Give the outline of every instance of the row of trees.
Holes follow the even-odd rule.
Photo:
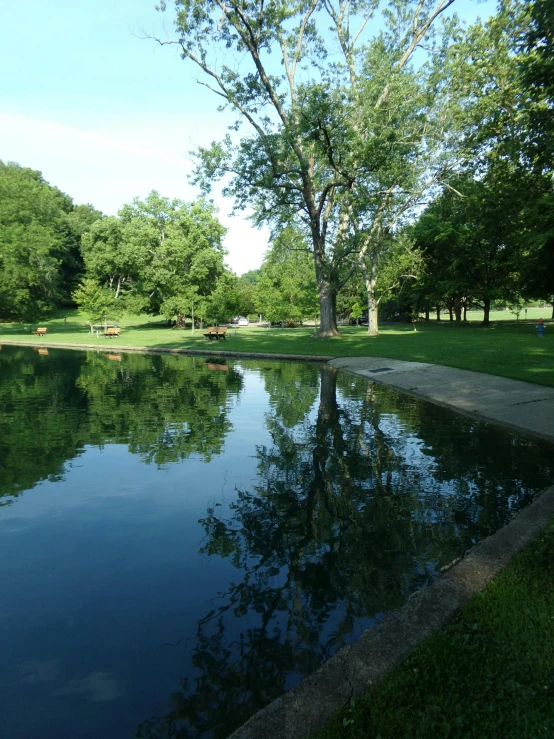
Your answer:
[[[455,0],[361,0],[314,0],[293,4],[284,0],[271,3],[271,13],[263,0],[244,5],[243,0],[176,0],[176,38],[159,42],[178,45],[185,60],[199,68],[205,83],[238,115],[234,133],[198,152],[196,181],[208,192],[214,180],[222,179],[238,210],[251,206],[259,223],[270,223],[276,236],[286,228],[294,228],[312,259],[321,315],[320,336],[336,335],[337,299],[354,278],[362,281],[367,303],[370,333],[377,333],[377,306],[393,287],[425,275],[410,299],[411,310],[478,300],[487,314],[491,299],[519,299],[524,293],[550,299],[553,291],[552,250],[552,24],[553,0],[501,0],[496,17],[464,29],[449,11]],[[432,202],[415,233],[406,228]],[[423,262],[415,273],[413,259],[415,249]],[[251,133],[242,133],[241,124],[249,124]]]
[[[378,307],[394,298],[397,313],[408,315],[447,309],[459,319],[467,306],[482,306],[486,324],[492,301],[518,303],[529,297],[554,302],[553,57],[554,0],[501,0],[496,16],[465,29],[449,11],[455,0],[362,0],[314,0],[292,5],[287,0],[271,3],[272,13],[261,0],[245,7],[241,0],[176,0],[175,40],[185,59],[199,67],[207,83],[237,115],[236,131],[197,153],[196,182],[206,194],[219,178],[238,209],[253,208],[255,222],[272,226],[273,242],[261,270],[239,279],[224,266],[223,229],[209,200],[186,203],[153,193],[122,208],[117,217],[104,217],[90,205],[78,206],[32,170],[0,163],[0,319],[29,319],[73,299],[86,310],[91,321],[126,310],[162,315],[182,326],[188,320],[226,321],[234,314],[262,313],[269,321],[293,321],[319,313],[319,336],[337,335],[337,313],[368,311],[370,334],[376,334]]]

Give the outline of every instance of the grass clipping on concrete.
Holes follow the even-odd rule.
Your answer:
[[[364,697],[354,701],[339,713],[316,739],[381,739],[450,737],[520,739],[554,736],[554,521],[528,548],[516,556],[509,565],[483,592],[478,594],[463,608],[455,621],[416,649],[408,659],[395,669]]]

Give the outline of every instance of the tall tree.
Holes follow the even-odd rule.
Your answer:
[[[123,229],[123,240],[129,253],[134,254],[137,276],[134,291],[137,300],[150,312],[178,318],[179,324],[183,324],[184,316],[194,311],[195,302],[199,307],[205,305],[205,300],[215,288],[217,280],[224,270],[223,262],[225,251],[222,243],[225,229],[217,219],[215,208],[208,203],[202,201],[190,204],[177,200],[170,200],[153,191],[143,202],[137,199],[122,208],[119,214]]]
[[[313,262],[302,238],[293,228],[288,227],[274,239],[261,267],[259,279],[256,286],[256,305],[267,321],[274,322],[294,323],[316,314],[318,309],[317,290],[313,268]]]
[[[438,272],[430,276],[435,286],[459,304],[464,296],[468,296],[484,310],[484,325],[488,325],[491,303],[495,300],[510,300],[518,294],[523,251],[521,243],[522,217],[521,203],[517,200],[512,180],[518,175],[507,164],[489,169],[485,178],[481,180],[468,176],[456,181],[456,188],[447,191],[430,206],[421,217],[414,230],[416,241],[427,253],[428,269],[438,266]]]
[[[15,320],[32,320],[53,310],[67,293],[63,269],[64,263],[70,261],[76,242],[67,219],[74,207],[71,198],[47,183],[39,172],[11,163],[0,162],[0,318]]]
[[[310,238],[320,304],[321,325],[317,336],[336,336],[336,294],[355,266],[344,264],[353,248],[345,238],[349,225],[349,209],[340,206],[341,197],[356,190],[357,183],[370,167],[353,156],[353,140],[360,135],[357,82],[370,21],[377,23],[379,0],[364,0],[354,3],[349,0],[312,0],[295,4],[282,0],[245,5],[241,0],[175,0],[178,39],[166,43],[178,44],[183,56],[204,72],[204,83],[238,114],[237,126],[244,120],[252,126],[254,135],[242,138],[238,144],[231,137],[200,152],[203,183],[207,186],[214,176],[233,175],[226,192],[236,198],[238,208],[254,204],[259,218],[281,226],[299,217]],[[394,59],[376,100],[379,106],[389,97],[391,77],[404,68],[438,16],[455,0],[393,0],[383,8],[385,20],[395,27]],[[338,48],[343,58],[339,62],[330,49]],[[273,62],[277,56],[282,63],[281,69]],[[235,68],[230,67],[232,57],[236,62]]]

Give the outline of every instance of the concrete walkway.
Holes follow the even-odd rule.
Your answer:
[[[437,365],[370,357],[331,359],[330,364],[335,367],[399,389],[408,393],[472,416],[499,424],[538,437],[554,442],[554,389],[520,381]]]

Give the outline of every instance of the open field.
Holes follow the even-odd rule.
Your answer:
[[[76,343],[104,347],[122,346],[144,348],[209,350],[324,356],[372,356],[432,363],[507,377],[554,387],[554,322],[546,321],[545,337],[538,339],[534,322],[498,323],[488,328],[468,323],[458,326],[452,323],[418,323],[416,332],[410,324],[390,324],[382,326],[379,337],[368,337],[365,327],[341,326],[341,339],[311,340],[313,328],[305,327],[293,329],[265,328],[254,325],[229,329],[227,341],[211,342],[203,338],[202,331],[180,330],[165,327],[165,322],[145,316],[128,316],[120,319],[121,335],[115,339],[91,335],[82,317],[73,310],[33,325],[0,324],[0,340],[25,340],[40,343]],[[49,329],[45,338],[33,336],[30,331],[40,325]]]
[[[535,306],[527,308],[527,314],[523,308],[519,316],[519,321],[536,321],[541,317],[546,321],[552,317],[552,306],[548,305],[544,307]],[[501,321],[516,322],[516,315],[509,310],[498,310],[490,312],[490,321]],[[482,310],[467,311],[467,320],[474,322],[482,322],[484,315]],[[449,321],[448,313],[443,312],[441,317],[443,321]],[[432,312],[430,317],[433,321],[436,316]]]
[[[416,649],[411,656],[389,674],[374,690],[345,709],[318,735],[318,739],[409,739],[451,737],[503,739],[534,739],[554,736],[554,542],[554,521],[526,550],[517,555],[507,568],[481,593],[476,596],[464,607],[456,620]]]

